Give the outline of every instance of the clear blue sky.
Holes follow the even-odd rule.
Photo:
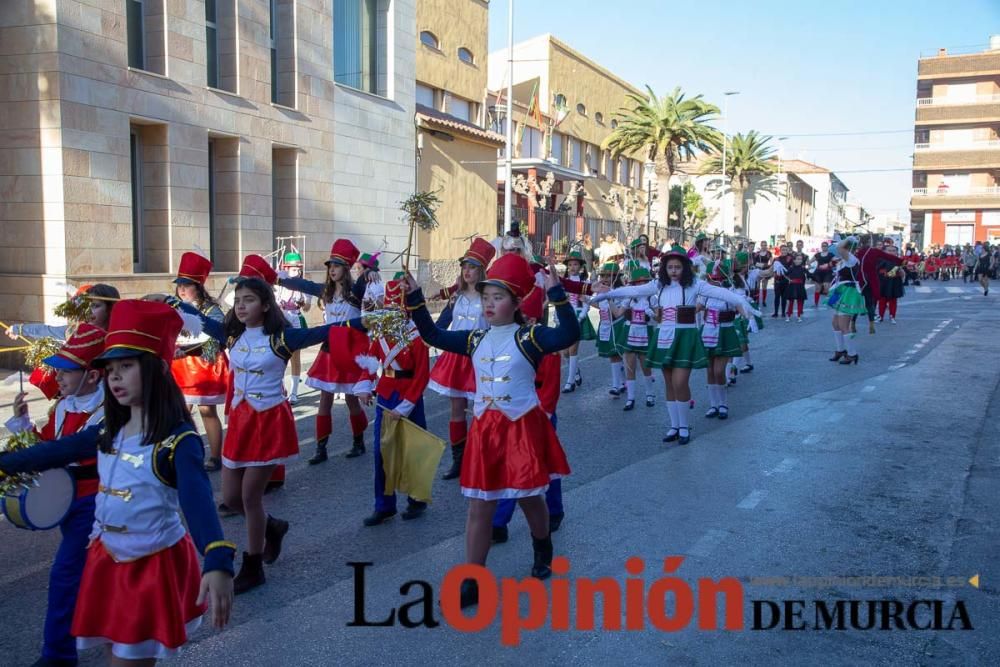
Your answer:
[[[1000,0],[841,0],[818,2],[807,0],[706,0],[679,2],[675,0],[619,0],[612,2],[553,0],[544,3],[515,0],[515,43],[547,31],[636,86],[651,85],[659,94],[679,86],[690,95],[699,93],[722,108],[722,91],[737,90],[742,94],[729,99],[729,132],[754,129],[776,136],[820,133],[901,130],[905,132],[851,136],[792,137],[785,141],[785,157],[806,159],[836,171],[858,201],[874,212],[898,212],[905,220],[912,180],[910,171],[918,55],[939,48],[986,47],[990,34],[1000,34]],[[507,0],[490,1],[490,51],[506,46]],[[850,171],[902,168],[906,171],[854,173]]]

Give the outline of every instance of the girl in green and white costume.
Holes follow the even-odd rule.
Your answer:
[[[736,312],[728,303],[716,297],[708,296],[698,298],[698,307],[704,314],[701,329],[701,338],[708,356],[707,370],[708,390],[711,406],[704,416],[708,418],[727,419],[729,414],[727,391],[727,370],[730,360],[742,354],[740,337],[735,326]],[[713,252],[715,258],[708,268],[707,280],[711,285],[731,290],[731,263],[724,258],[725,249],[718,245]]]
[[[567,359],[568,371],[567,378],[561,393],[570,393],[583,383],[578,364],[579,341],[586,340],[597,340],[597,334],[587,315],[589,311],[589,305],[585,302],[586,296],[570,292],[566,295],[573,308],[580,325],[580,339],[561,353]],[[575,282],[586,282],[587,278],[584,259],[579,251],[571,251],[565,260],[566,268],[564,280]]]
[[[611,388],[608,393],[616,399],[626,390],[624,365],[622,359],[625,352],[625,342],[627,338],[626,305],[622,300],[610,299],[597,305],[600,314],[597,335],[597,349],[599,357],[609,359],[611,365],[612,377]],[[622,286],[620,267],[614,262],[607,262],[601,267],[597,283],[603,289],[614,289]]]
[[[859,360],[855,335],[851,330],[851,321],[853,316],[867,313],[860,283],[864,279],[859,259],[853,254],[858,244],[858,239],[852,235],[837,244],[836,271],[836,279],[826,303],[834,312],[832,321],[835,337],[835,354],[829,361],[838,361],[842,364],[848,365],[852,363],[857,364]]]
[[[689,384],[691,369],[707,367],[707,354],[695,321],[695,309],[698,297],[711,297],[736,307],[742,313],[748,316],[756,312],[746,299],[726,289],[694,280],[691,261],[681,247],[676,246],[661,259],[657,280],[643,285],[620,288],[599,294],[592,298],[592,303],[615,298],[657,298],[660,323],[658,336],[650,343],[648,365],[663,369],[670,424],[664,442],[678,441],[686,445],[690,440],[690,427],[688,423],[688,403],[691,397]]]

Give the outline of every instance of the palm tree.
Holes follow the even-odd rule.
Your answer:
[[[661,204],[658,212],[659,224],[669,226],[669,186],[678,158],[693,158],[695,151],[706,152],[719,149],[722,144],[722,134],[708,123],[717,119],[720,111],[718,107],[703,100],[701,94],[689,99],[677,87],[671,93],[662,97],[657,96],[648,85],[646,96],[630,93],[626,96],[626,105],[617,112],[618,126],[602,143],[602,148],[610,151],[614,157],[644,152],[648,160],[654,162],[657,179],[657,199]]]
[[[767,196],[775,191],[775,183],[769,177],[777,171],[774,159],[774,151],[769,144],[772,138],[752,130],[745,134],[738,133],[729,138],[726,150],[725,171],[724,177],[730,182],[730,188],[734,195],[734,230],[737,237],[745,233],[750,204],[760,195]],[[721,153],[716,153],[704,161],[701,170],[702,174],[723,173],[723,159]]]

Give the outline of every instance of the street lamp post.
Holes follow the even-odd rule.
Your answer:
[[[512,200],[513,194],[512,190],[513,170],[512,166],[513,140],[513,104],[512,100],[513,92],[514,61],[513,56],[513,0],[508,0],[508,66],[506,112],[505,153],[504,216],[504,234],[510,229],[512,218]]]
[[[647,214],[647,219],[646,234],[648,239],[650,234],[652,205],[653,201],[653,183],[656,177],[655,172],[655,161],[649,160],[644,165],[645,174],[647,185],[647,198],[646,202]]]
[[[740,91],[724,91],[723,142],[723,158],[722,163],[723,179],[723,200],[722,207],[723,233],[728,225],[727,208],[728,197],[725,192],[725,186],[728,180],[727,167],[727,148],[728,126],[728,111],[729,97],[740,94]]]

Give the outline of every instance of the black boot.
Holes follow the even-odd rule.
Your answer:
[[[373,527],[381,524],[397,514],[396,510],[385,510],[379,511],[377,510],[371,515],[363,520],[363,525],[367,527]]]
[[[256,587],[263,585],[266,581],[263,567],[262,554],[257,554],[253,555],[243,552],[243,559],[240,570],[233,582],[233,586],[234,594],[238,595],[248,591]]]
[[[351,450],[344,456],[347,458],[355,458],[361,456],[366,452],[364,440],[364,434],[362,433],[354,436]]]
[[[307,460],[310,465],[318,464],[328,460],[327,445],[328,441],[328,437],[324,437],[317,441],[317,447],[314,456]]]
[[[269,515],[267,517],[265,532],[265,542],[263,554],[263,562],[267,564],[273,564],[280,554],[282,546],[282,542],[289,529],[289,522],[277,519]]]
[[[533,549],[534,553],[534,562],[531,573],[532,577],[540,579],[548,579],[551,575],[551,565],[553,557],[553,545],[550,532],[550,535],[542,539],[532,538]]]
[[[418,518],[423,515],[427,508],[427,503],[408,498],[408,506],[406,510],[401,513],[402,520],[407,521]]]
[[[549,519],[550,527],[550,534],[558,531],[564,518],[564,514],[552,514]]]
[[[460,476],[465,446],[465,440],[451,446],[452,460],[452,464],[449,470],[443,475],[442,479],[447,480],[458,478]]]
[[[509,532],[507,526],[492,526],[492,543],[497,544],[507,543],[509,537]]]
[[[479,598],[478,582],[474,579],[467,579],[462,582],[460,590],[460,607],[463,608],[478,604]]]

